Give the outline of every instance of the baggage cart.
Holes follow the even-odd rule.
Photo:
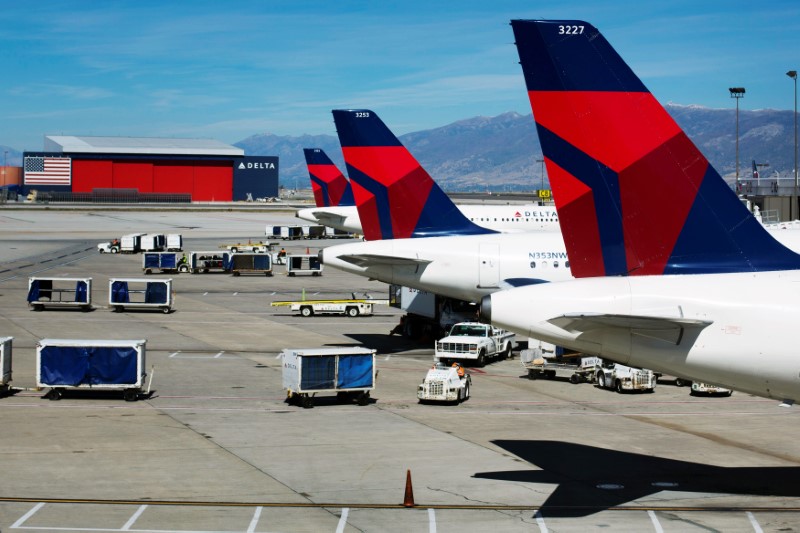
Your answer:
[[[291,240],[302,239],[304,236],[302,227],[298,225],[294,225],[290,226],[267,226],[265,234],[269,236],[283,240]]]
[[[60,400],[65,390],[89,389],[102,390],[120,390],[126,401],[135,401],[143,391],[147,374],[145,366],[146,340],[90,340],[68,339],[42,339],[37,343],[36,370],[37,387],[50,389],[46,396],[51,400]]]
[[[27,297],[29,307],[35,311],[41,311],[48,307],[57,308],[76,308],[82,311],[89,311],[93,308],[91,302],[92,278],[61,278],[39,277],[29,277],[29,283]]]
[[[166,234],[166,251],[176,251],[180,252],[183,248],[183,243],[182,234]]]
[[[227,251],[192,251],[189,257],[189,268],[192,274],[215,272],[229,272],[230,268],[230,259],[233,254]]]
[[[173,301],[172,286],[172,279],[155,280],[128,278],[110,278],[109,283],[109,305],[114,312],[121,312],[127,309],[153,309],[160,310],[166,314],[172,310]]]
[[[168,273],[189,272],[188,260],[184,254],[179,254],[175,252],[143,252],[143,274],[149,275],[156,271],[160,273]]]
[[[338,401],[342,402],[355,400],[360,405],[366,405],[369,401],[370,393],[375,387],[376,373],[375,360],[376,350],[349,346],[349,348],[284,349],[282,353],[283,365],[283,385],[287,392],[287,401],[308,408],[313,407],[315,395],[322,393],[335,393]]]
[[[272,259],[271,254],[259,253],[234,253],[230,259],[230,269],[234,277],[243,273],[262,274],[268,276],[273,276]]]
[[[541,379],[553,379],[557,377],[568,378],[571,383],[575,384],[584,383],[593,383],[596,377],[595,372],[601,361],[599,357],[577,355],[562,357],[545,357],[540,349],[528,349],[520,351],[520,360],[528,374],[528,378],[532,380]]]
[[[10,389],[10,384],[12,380],[12,345],[13,337],[0,337],[0,394],[6,394]]]
[[[286,271],[289,276],[293,276],[298,273],[309,274],[316,276],[321,276],[323,265],[318,256],[314,254],[291,254],[286,257]]]

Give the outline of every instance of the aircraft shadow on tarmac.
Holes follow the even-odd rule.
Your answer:
[[[398,335],[391,336],[387,334],[360,334],[348,333],[346,335],[354,340],[358,346],[362,346],[369,349],[373,349],[377,350],[378,354],[385,354],[396,353],[423,348],[429,349],[433,351],[435,339],[428,339],[417,341],[411,340],[405,337]]]
[[[493,443],[541,469],[476,473],[475,478],[531,483],[549,483],[557,485],[540,509],[542,515],[554,517],[583,517],[663,491],[667,491],[783,497],[799,497],[800,489],[797,480],[800,475],[800,467],[722,467],[618,451],[566,442],[550,441],[498,440]]]

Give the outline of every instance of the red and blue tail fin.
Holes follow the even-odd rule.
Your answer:
[[[322,149],[314,148],[305,148],[304,152],[316,205],[318,207],[347,206],[355,206],[355,201],[350,183]]]
[[[479,226],[465,217],[416,160],[374,112],[369,110],[334,110],[333,115],[355,197],[365,238],[371,240],[491,233],[495,232]]]
[[[623,275],[742,272],[800,268],[800,257],[775,241],[754,218],[722,178],[596,28],[586,22],[571,20],[512,20],[513,29],[531,105],[551,182],[573,274],[577,277]]]

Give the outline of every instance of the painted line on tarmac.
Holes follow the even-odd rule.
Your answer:
[[[343,533],[346,526],[349,512],[349,508],[342,508],[340,519],[337,525],[336,533]]]
[[[431,508],[428,508],[429,528],[429,533],[436,533],[437,531],[436,523],[435,510]]]
[[[138,519],[148,506],[146,505],[141,505],[137,510],[126,523],[122,528],[122,531],[128,531]]]
[[[756,533],[763,533],[763,531],[752,512],[748,511],[747,510],[746,514],[753,528]]]
[[[536,520],[538,526],[541,533],[547,533],[548,531],[547,527],[545,523],[544,518],[541,512],[541,510],[537,510],[534,516]]]
[[[664,531],[654,511],[650,510],[647,512],[654,526],[656,533],[664,533]]]
[[[255,509],[254,515],[251,521],[247,530],[247,533],[254,533],[258,524],[259,520],[263,508],[264,507],[260,506]]]

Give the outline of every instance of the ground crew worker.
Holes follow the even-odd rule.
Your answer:
[[[464,377],[465,373],[463,366],[462,366],[457,362],[452,363],[452,367],[457,369],[457,373],[459,377]]]
[[[179,265],[183,265],[188,263],[188,260],[184,252],[178,263]]]

